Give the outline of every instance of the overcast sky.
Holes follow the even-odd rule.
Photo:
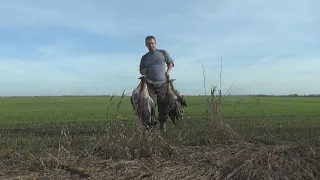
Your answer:
[[[219,85],[220,57],[223,56],[222,89],[224,94],[231,87],[230,94],[251,94],[255,93],[276,94],[296,93],[301,94],[320,93],[320,20],[320,1],[312,0],[284,0],[280,1],[270,0],[197,0],[164,0],[160,1],[140,0],[133,1],[123,0],[53,0],[49,1],[37,0],[2,0],[0,6],[0,75],[0,96],[23,95],[81,95],[122,93],[123,89],[130,92],[138,85],[140,75],[138,69],[141,57],[147,50],[144,44],[144,38],[148,35],[154,35],[158,42],[158,48],[166,50],[175,61],[175,66],[170,74],[175,80],[176,87],[185,95],[204,94],[202,67],[201,61],[205,67],[207,89],[212,85]]]

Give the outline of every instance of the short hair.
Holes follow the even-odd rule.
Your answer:
[[[152,39],[156,40],[154,36],[148,36],[145,38],[145,42],[151,39]]]

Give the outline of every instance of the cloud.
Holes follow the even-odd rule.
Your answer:
[[[47,2],[36,0],[19,1],[15,0],[6,0],[0,8],[0,16],[7,17],[0,20],[0,87],[0,95],[51,95],[74,94],[110,94],[114,92],[122,92],[125,88],[128,92],[137,86],[139,74],[138,69],[140,58],[146,51],[144,44],[144,38],[148,35],[155,35],[158,41],[158,48],[167,50],[175,61],[175,66],[171,74],[175,81],[176,87],[184,94],[204,94],[202,67],[201,61],[205,67],[207,89],[212,85],[219,85],[220,60],[223,56],[222,89],[225,93],[234,82],[230,94],[249,94],[256,93],[279,94],[297,93],[301,94],[316,93],[320,91],[320,86],[316,84],[319,74],[316,68],[320,65],[318,48],[320,44],[319,37],[316,33],[320,31],[319,13],[316,8],[320,5],[319,1],[312,0],[303,2],[298,0],[286,1],[260,1],[246,0],[242,1],[220,0],[202,0],[197,2],[189,0],[182,3],[178,1],[166,1],[157,2],[144,0],[135,2],[114,0],[106,1],[99,0],[79,2],[74,0],[66,1],[59,0]]]

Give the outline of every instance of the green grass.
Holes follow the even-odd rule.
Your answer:
[[[58,134],[64,124],[69,126],[71,133],[76,134],[82,133],[87,134],[95,133],[103,129],[106,122],[111,119],[126,121],[134,120],[133,113],[129,97],[112,97],[74,97],[10,97],[6,98],[0,98],[1,106],[0,123],[3,134],[5,132],[9,133],[16,132],[26,133],[34,135],[43,135]],[[297,131],[303,131],[306,137],[319,134],[320,120],[320,98],[310,97],[259,97],[259,98],[244,96],[227,96],[223,99],[221,108],[222,114],[226,121],[235,129],[249,135],[264,134],[268,131],[280,134]],[[186,96],[188,106],[185,110],[184,119],[181,126],[187,128],[197,126],[203,122],[205,118],[206,106],[205,96]]]
[[[1,105],[0,108],[0,122],[2,125],[9,124],[24,124],[28,123],[37,124],[50,123],[73,122],[96,121],[104,121],[111,118],[111,115],[115,114],[120,97],[115,97],[112,101],[114,103],[110,105],[110,97],[14,97],[8,98],[0,98]],[[222,112],[224,117],[250,117],[267,115],[298,116],[320,116],[320,98],[300,97],[262,97],[257,99],[253,97],[225,97],[222,103]],[[193,96],[186,97],[189,106],[185,110],[185,117],[202,117],[205,112],[205,97]],[[125,97],[122,102],[118,112],[119,116],[118,118],[126,120],[134,118],[133,115],[129,97]]]
[[[223,110],[226,116],[233,115],[233,111],[239,116],[259,116],[264,114],[275,115],[320,115],[320,108],[318,105],[320,102],[320,98],[302,97],[261,97],[257,98],[253,97],[227,97],[223,103]],[[234,110],[235,106],[236,107],[235,112]]]

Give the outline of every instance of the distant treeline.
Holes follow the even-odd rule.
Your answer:
[[[239,96],[243,97],[247,96],[252,97],[320,97],[320,94],[314,94],[302,95],[296,94],[280,95],[276,95],[258,94],[240,95],[232,95],[230,94],[225,96],[235,96],[233,97]],[[118,97],[122,95],[68,95],[52,96],[48,95],[46,96],[0,96],[1,97],[109,97],[114,96]],[[184,95],[187,96],[206,96],[204,95]],[[131,96],[129,95],[124,95],[127,96]]]
[[[280,95],[269,95],[261,94],[258,94],[254,95],[246,95],[248,96],[263,97],[320,97],[320,94],[314,94],[302,95],[296,94]]]

